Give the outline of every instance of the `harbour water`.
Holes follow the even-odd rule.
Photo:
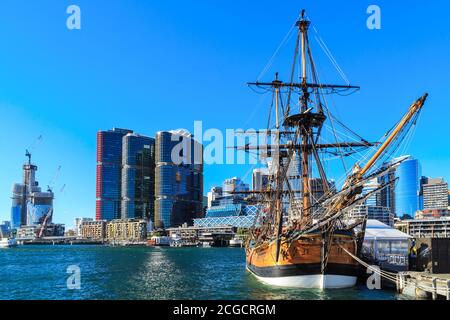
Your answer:
[[[401,298],[392,291],[370,290],[363,286],[342,290],[333,290],[277,289],[263,285],[245,270],[244,251],[240,248],[179,248],[157,247],[153,248],[135,247],[78,246],[24,246],[16,248],[0,250],[0,299],[137,299],[141,300],[170,299],[305,299],[382,299],[389,300]],[[68,267],[74,265],[80,267],[80,289],[68,290],[67,281],[71,274],[67,273]]]

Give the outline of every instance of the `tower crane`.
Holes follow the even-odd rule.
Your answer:
[[[44,234],[45,229],[50,220],[53,214],[53,208],[50,208],[43,221],[40,229],[38,234],[38,238],[42,238]],[[56,172],[54,176],[50,181],[47,187],[47,192],[53,193],[53,189],[52,191],[53,185],[54,185],[59,177],[61,169],[61,165],[59,165]],[[64,184],[60,191],[62,192],[65,188],[65,184]]]

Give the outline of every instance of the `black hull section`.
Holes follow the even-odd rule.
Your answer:
[[[319,275],[331,275],[352,276],[357,277],[360,273],[360,266],[358,265],[343,264],[329,263],[326,268],[324,273],[321,272],[321,264],[297,264],[287,265],[268,267],[257,267],[253,265],[248,264],[247,266],[250,271],[259,277],[268,278],[287,277],[296,276]]]

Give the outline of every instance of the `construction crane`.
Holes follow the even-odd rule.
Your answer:
[[[48,222],[48,220],[49,222],[53,213],[53,208],[50,208],[49,212],[46,215],[43,222],[38,234],[38,238],[42,238],[43,235]]]
[[[27,149],[27,153],[26,155],[29,159],[31,156],[31,151],[32,153],[35,147],[36,149],[37,144],[42,141],[42,134],[40,134],[33,142],[33,143],[29,145]]]
[[[53,191],[53,186],[56,182],[59,177],[61,169],[61,165],[59,165],[55,174],[53,178],[52,178],[47,186],[48,192],[53,192],[52,189]]]
[[[37,236],[38,238],[42,238],[43,236],[48,223],[50,222],[53,214],[53,208],[50,208],[43,221],[41,227]],[[59,165],[54,176],[50,181],[47,187],[48,188],[47,192],[53,192],[52,187],[53,189],[53,186],[56,182],[59,177],[61,169],[61,165]],[[61,187],[60,192],[64,192],[63,191],[65,187],[65,183],[62,188]]]

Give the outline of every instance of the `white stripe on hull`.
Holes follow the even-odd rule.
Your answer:
[[[331,275],[332,274],[322,275],[323,274],[311,275],[292,276],[284,277],[261,277],[255,274],[249,270],[257,279],[264,283],[268,285],[281,287],[302,288],[327,289],[331,289],[348,288],[352,287],[356,285],[357,277],[355,276]]]

